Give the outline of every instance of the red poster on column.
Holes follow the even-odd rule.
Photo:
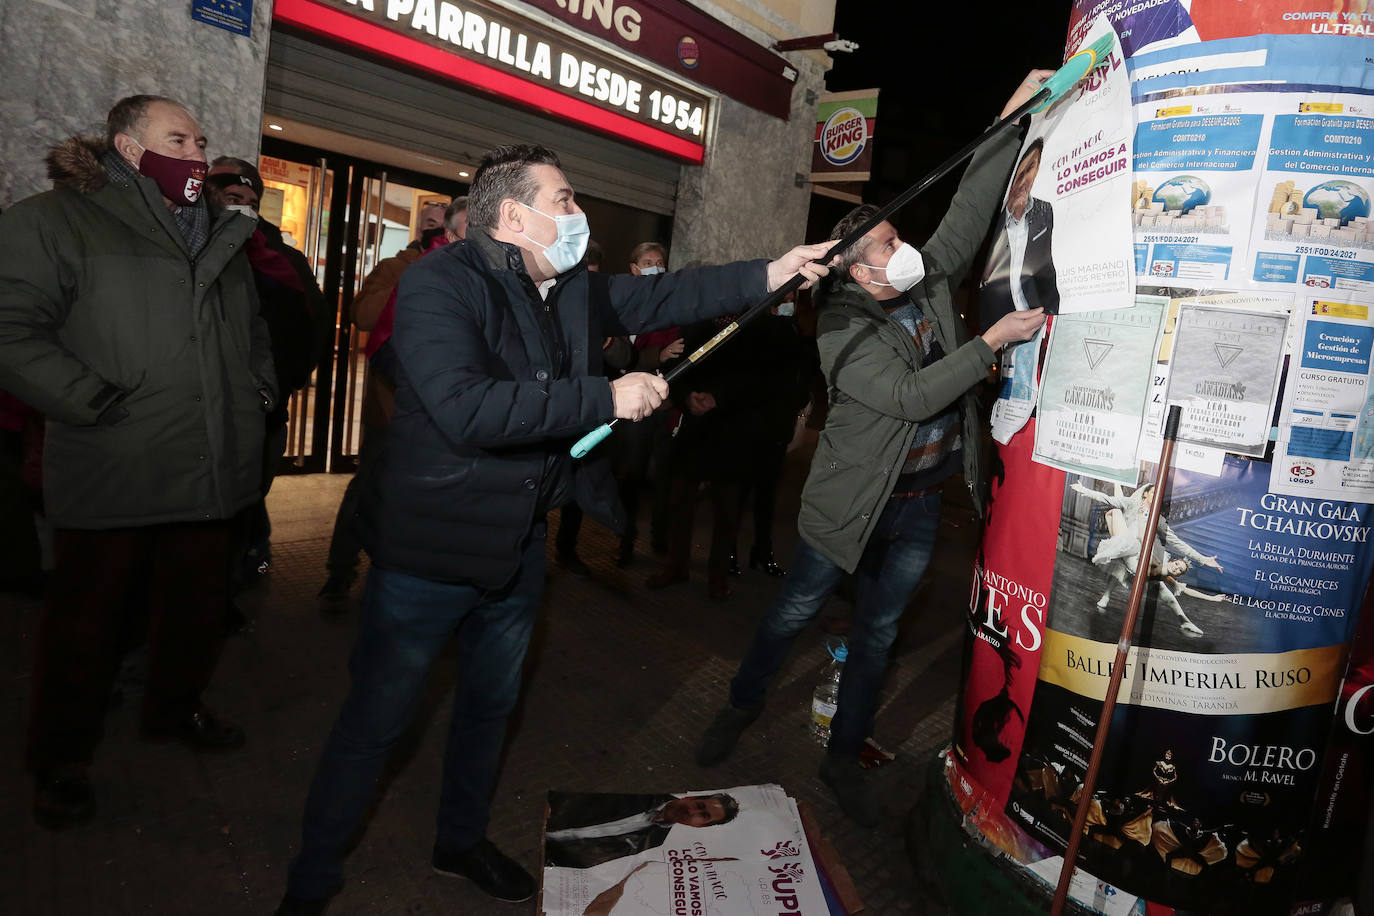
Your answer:
[[[954,747],[956,759],[963,769],[999,805],[1005,803],[1014,773],[1036,682],[1055,556],[1065,479],[1064,472],[1031,461],[1035,422],[1034,418],[1005,444],[996,446],[1001,466],[992,486],[987,519],[971,597],[969,625],[973,638]]]

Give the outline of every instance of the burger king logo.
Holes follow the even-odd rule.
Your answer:
[[[866,117],[854,107],[841,107],[832,113],[823,126],[818,140],[823,158],[832,165],[840,166],[850,163],[860,156],[866,147],[869,137]]]

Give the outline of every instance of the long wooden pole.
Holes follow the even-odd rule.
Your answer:
[[[1051,909],[1051,916],[1061,916],[1066,904],[1079,849],[1099,771],[1138,616],[1149,580],[1149,573],[1157,527],[1181,415],[1181,407],[1174,405],[1169,408],[1164,432],[1163,445],[1155,476],[1154,487],[1145,527],[1141,534],[1141,545],[1129,600],[1086,772],[1082,784]]]

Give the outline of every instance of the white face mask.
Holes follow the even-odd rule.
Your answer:
[[[925,275],[924,263],[919,251],[907,243],[902,243],[893,253],[885,267],[878,267],[867,264],[859,264],[873,271],[885,271],[888,283],[871,279],[867,282],[876,286],[889,286],[899,291],[907,291],[922,280]]]
[[[238,212],[246,216],[255,221],[259,218],[258,212],[250,206],[241,204],[232,204],[224,206],[226,210]]]
[[[792,317],[795,313],[795,304],[791,302],[785,302],[777,305],[777,315],[781,317]]]
[[[643,276],[656,275],[664,273],[664,268],[659,266],[650,266],[646,267],[638,267],[639,274]]]
[[[585,254],[590,238],[590,232],[587,218],[584,212],[551,216],[526,204],[520,204],[532,211],[551,220],[556,224],[557,236],[551,245],[545,246],[526,235],[530,242],[542,249],[551,266],[559,274],[569,271],[579,263]]]

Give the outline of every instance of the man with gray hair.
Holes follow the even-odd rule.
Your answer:
[[[432,866],[442,874],[465,877],[496,899],[517,903],[534,895],[537,885],[529,872],[486,839],[490,800],[544,581],[546,513],[574,499],[586,512],[617,531],[624,523],[604,453],[574,463],[567,450],[581,435],[613,418],[636,422],[650,415],[668,393],[663,378],[635,371],[608,382],[602,370],[603,339],[741,310],[800,271],[810,283],[827,272],[810,261],[826,254],[825,246],[798,246],[773,263],[759,260],[644,277],[588,272],[583,264],[590,229],[555,153],[538,146],[507,146],[487,153],[470,188],[468,238],[419,260],[400,280],[392,339],[397,381],[395,414],[359,509],[360,534],[371,559],[351,668],[352,685],[320,761],[306,804],[301,851],[291,867],[281,913],[319,913],[342,884],[342,858],[372,799],[387,756],[411,720],[426,672],[456,632],[460,667],[446,753]]]
[[[89,820],[96,808],[87,773],[99,741],[134,591],[147,611],[150,652],[142,725],[147,736],[179,739],[199,750],[236,748],[245,741],[241,729],[218,720],[199,703],[210,676],[229,599],[230,518],[258,498],[265,415],[276,403],[276,387],[266,326],[260,317],[246,246],[256,223],[231,209],[212,215],[200,195],[206,172],[205,139],[191,113],[172,99],[144,94],[123,99],[109,111],[105,138],[73,138],[51,150],[46,161],[55,189],[20,201],[0,219],[0,386],[48,416],[44,461],[46,511],[55,531],[56,568],[37,639],[28,761],[38,782],[33,814],[41,825],[55,829]]]

